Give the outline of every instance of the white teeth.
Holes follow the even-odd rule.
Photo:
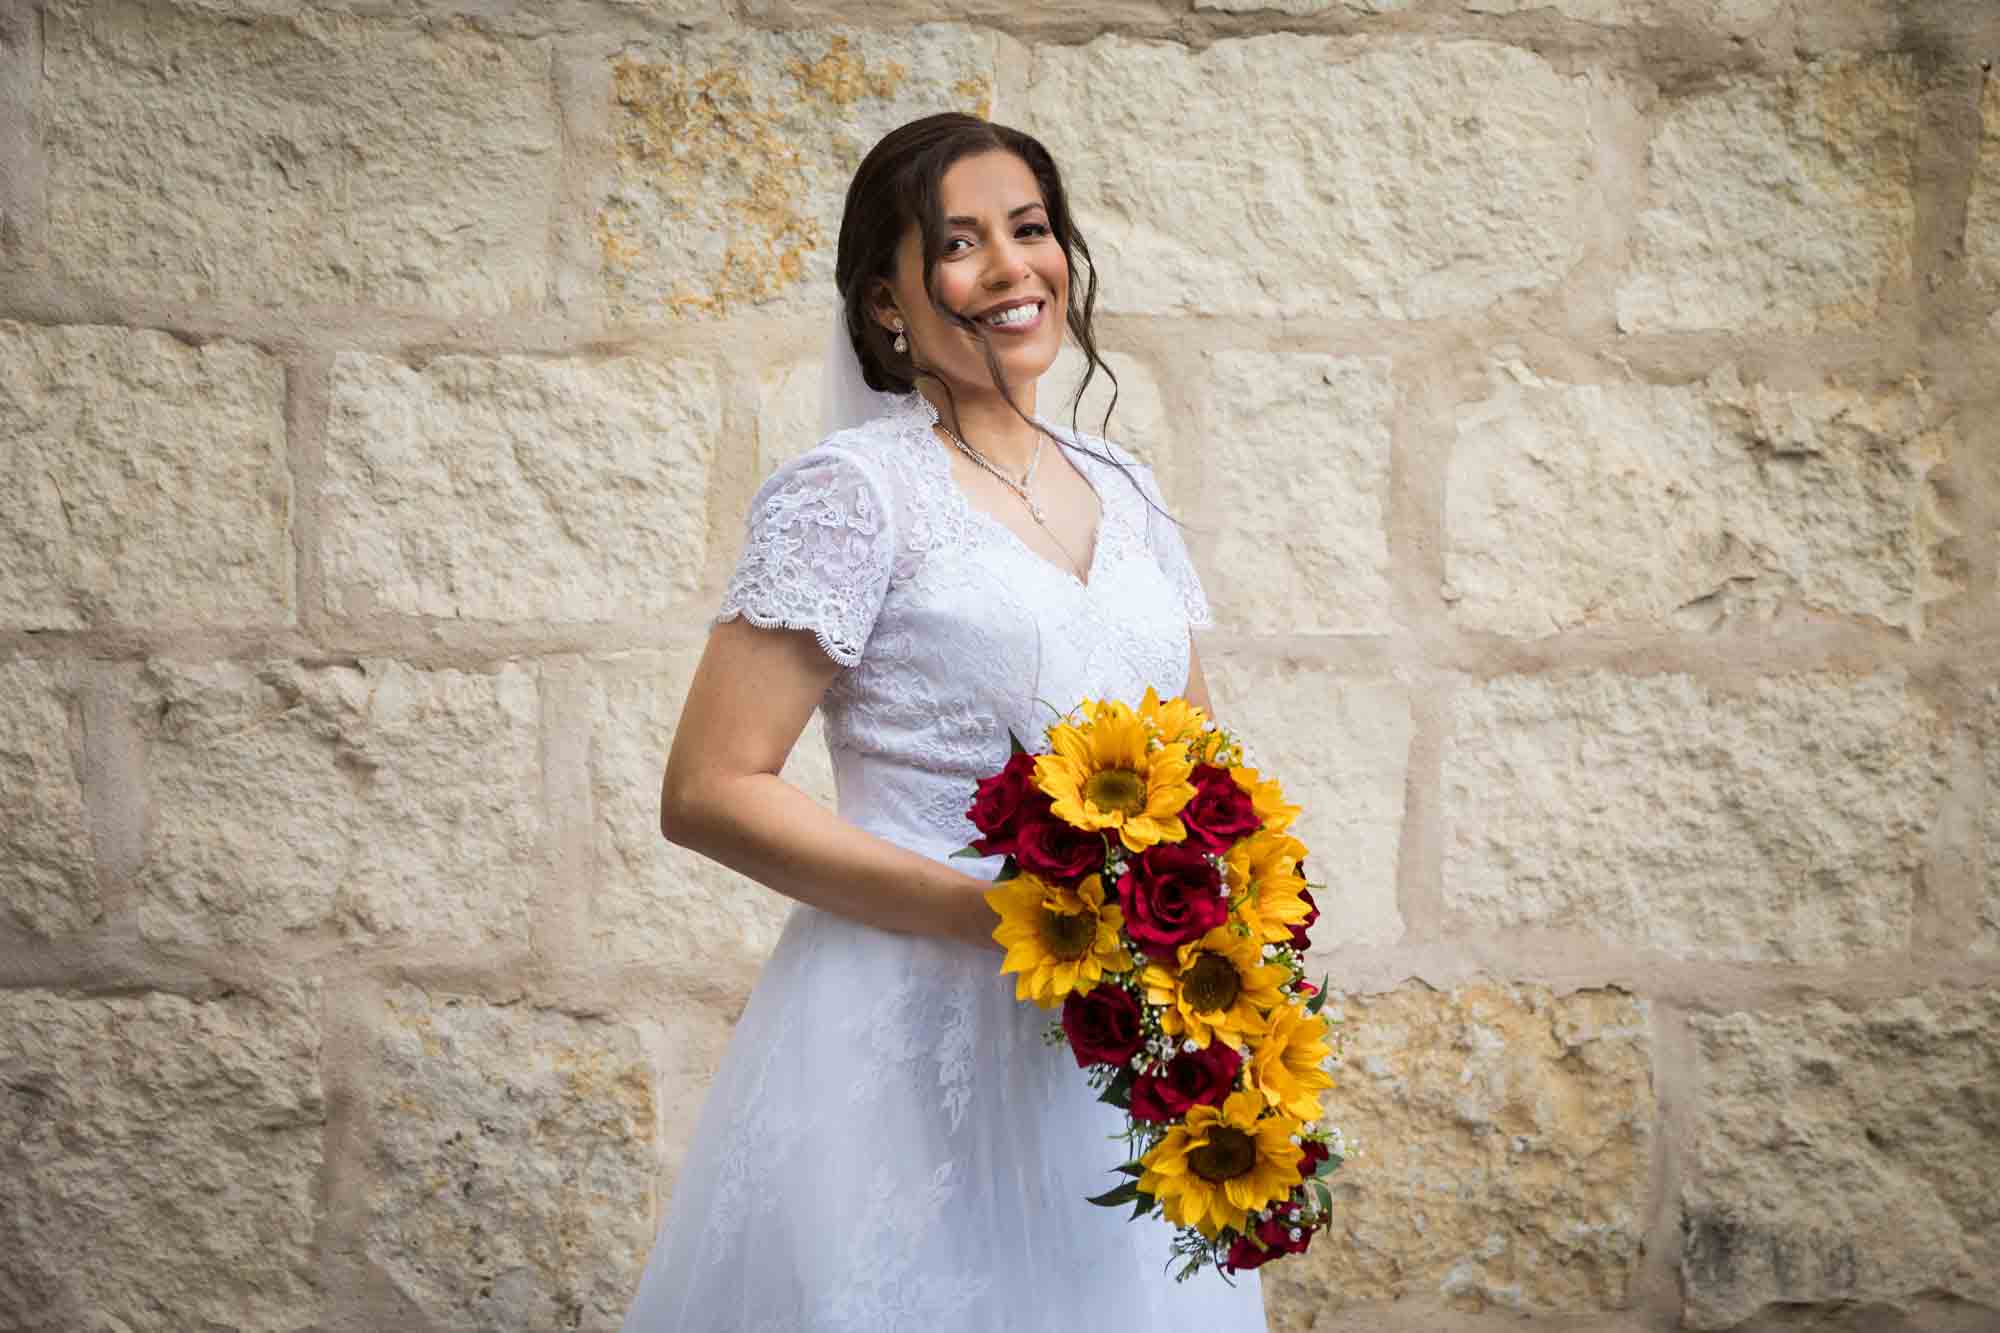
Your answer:
[[[1040,309],[1039,303],[1029,303],[1021,306],[1014,307],[988,318],[987,322],[994,325],[1024,323],[1033,319]]]

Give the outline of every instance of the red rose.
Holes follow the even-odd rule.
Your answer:
[[[1157,843],[1128,861],[1117,885],[1127,935],[1145,952],[1160,961],[1170,961],[1179,945],[1194,940],[1228,921],[1228,902],[1223,893],[1220,874],[1201,851],[1183,844]]]
[[[1240,1236],[1234,1241],[1224,1263],[1232,1272],[1253,1269],[1283,1255],[1301,1253],[1307,1250],[1313,1230],[1307,1227],[1299,1227],[1300,1234],[1296,1242],[1290,1238],[1290,1231],[1298,1225],[1296,1220],[1299,1210],[1296,1204],[1285,1203],[1275,1206],[1271,1218],[1257,1224],[1254,1230],[1268,1248],[1261,1249],[1247,1236]]]
[[[1052,799],[1038,792],[1041,800],[1025,803],[1012,850],[1021,868],[1053,882],[1073,883],[1089,873],[1102,871],[1105,854],[1103,834],[1076,828],[1051,813]]]
[[[1183,1050],[1172,1058],[1164,1075],[1140,1074],[1134,1081],[1129,1098],[1129,1112],[1134,1118],[1161,1123],[1177,1120],[1195,1105],[1221,1105],[1233,1089],[1242,1063],[1242,1055],[1222,1041],[1211,1041],[1209,1046],[1190,1052]]]
[[[1086,993],[1072,992],[1064,1002],[1061,1021],[1079,1067],[1086,1068],[1094,1064],[1126,1065],[1142,1044],[1140,1007],[1135,997],[1120,985],[1103,983]]]
[[[1292,949],[1297,949],[1302,953],[1312,946],[1312,941],[1306,937],[1306,929],[1320,918],[1320,910],[1312,898],[1312,889],[1299,889],[1298,896],[1310,911],[1306,914],[1306,918],[1292,928]],[[1306,863],[1302,860],[1298,865],[1298,877],[1306,880]]]
[[[1187,831],[1184,845],[1215,854],[1226,852],[1237,840],[1257,831],[1261,824],[1251,797],[1226,770],[1207,764],[1196,764],[1189,779],[1197,793],[1178,814]]]
[[[984,856],[1014,854],[1016,826],[1025,797],[1038,790],[1033,785],[1034,755],[1024,752],[1013,753],[1000,772],[979,782],[974,799],[967,811],[967,817],[985,836],[970,844]]]
[[[1331,1155],[1330,1150],[1325,1144],[1311,1139],[1306,1139],[1301,1142],[1302,1152],[1299,1167],[1302,1180],[1311,1178],[1319,1164],[1329,1159]]]

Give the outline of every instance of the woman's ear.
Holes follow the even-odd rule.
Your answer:
[[[894,332],[906,323],[897,306],[892,288],[886,280],[877,278],[867,302],[871,318],[886,331]]]

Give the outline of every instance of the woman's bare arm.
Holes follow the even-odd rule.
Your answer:
[[[950,938],[999,952],[990,934],[998,919],[982,898],[987,882],[867,832],[829,811],[778,775],[823,693],[842,669],[824,653],[810,631],[760,628],[739,617],[713,626],[686,698],[662,781],[661,828],[663,835],[793,899],[891,931]]]

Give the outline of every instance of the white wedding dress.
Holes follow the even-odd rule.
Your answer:
[[[798,903],[764,967],[707,1096],[623,1333],[1041,1333],[1113,1326],[1162,1333],[1264,1333],[1259,1274],[1170,1276],[1168,1223],[1085,1202],[1120,1181],[1122,1113],[1097,1101],[1067,1049],[1042,1042],[1051,1013],[1017,1001],[997,950],[885,931]],[[977,782],[1007,761],[1010,731],[1040,749],[1048,721],[1084,697],[1138,701],[1149,683],[1165,698],[1186,688],[1190,626],[1208,624],[1205,598],[1175,527],[1148,508],[1124,473],[1075,449],[1076,435],[1047,421],[1102,502],[1087,584],[1046,560],[965,498],[930,427],[936,412],[914,392],[865,425],[835,433],[774,473],[754,496],[745,545],[716,619],[810,629],[843,670],[821,704],[841,816],[882,837],[941,860],[978,835],[964,816]],[[1121,460],[1158,504],[1153,474],[1121,448],[1085,435],[1086,446]],[[995,858],[951,863],[985,879],[999,872]]]

